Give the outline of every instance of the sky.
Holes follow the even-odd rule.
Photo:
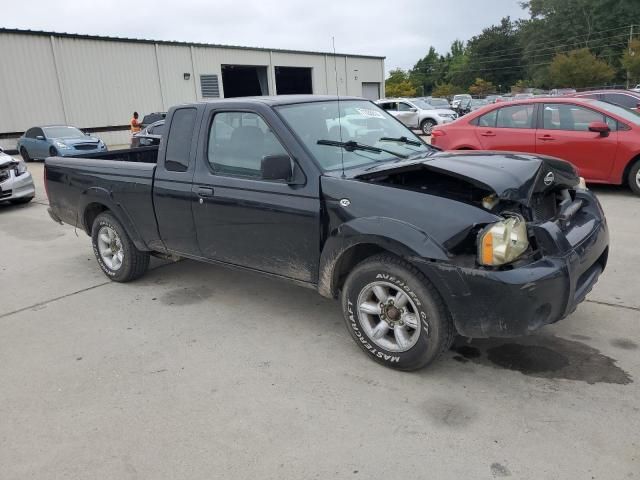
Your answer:
[[[387,71],[396,68],[411,68],[433,45],[439,53],[445,53],[454,39],[467,40],[503,17],[522,18],[527,15],[516,0],[386,0],[314,0],[305,2],[292,0],[103,0],[99,2],[72,0],[22,0],[9,2],[3,6],[0,27],[137,38],[318,51],[332,51],[331,36],[335,37],[336,52],[344,53],[386,56],[385,67]]]

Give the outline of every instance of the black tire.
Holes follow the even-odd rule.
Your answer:
[[[424,135],[431,135],[431,134],[433,127],[437,125],[437,124],[438,123],[431,119],[426,119],[421,122],[420,127]]]
[[[32,159],[28,153],[25,147],[24,146],[20,148],[20,154],[23,160],[28,163],[32,161]]]
[[[423,274],[410,264],[395,256],[388,254],[381,254],[369,258],[357,265],[348,276],[343,288],[341,302],[348,331],[356,342],[372,359],[381,364],[395,369],[407,371],[419,369],[428,365],[449,349],[454,339],[455,329],[449,312],[437,290]],[[416,343],[405,351],[392,351],[381,346],[366,333],[358,306],[359,297],[372,283],[382,281],[391,284],[409,296],[416,307],[416,314],[420,321],[420,330],[416,333],[417,337]]]
[[[10,200],[10,203],[15,205],[24,204],[28,203],[32,201],[34,197],[24,197],[22,198],[21,198]]]
[[[92,230],[91,234],[93,250],[100,267],[107,277],[118,282],[128,282],[136,279],[144,275],[149,266],[150,256],[148,252],[143,252],[137,249],[120,223],[111,213],[105,212],[97,216],[92,226]],[[107,227],[115,231],[120,241],[120,245],[123,255],[123,259],[121,264],[118,269],[113,269],[106,264],[100,252],[98,242],[98,238],[100,231],[103,227]]]
[[[629,172],[627,180],[630,188],[635,195],[640,195],[640,160],[637,160],[632,166]]]
[[[58,152],[56,148],[52,146],[51,146],[49,150],[49,152],[50,156],[55,157],[53,156],[58,156]]]

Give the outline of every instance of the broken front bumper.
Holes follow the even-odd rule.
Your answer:
[[[456,328],[461,335],[472,337],[509,337],[525,335],[547,324],[553,323],[573,312],[578,304],[583,301],[606,266],[608,253],[609,237],[606,221],[598,201],[591,193],[586,191],[579,194],[584,206],[569,223],[547,222],[533,228],[543,255],[539,260],[508,270],[487,270],[464,268],[454,266],[440,267],[424,264],[423,270],[437,285],[451,312]]]
[[[35,196],[35,189],[33,179],[30,172],[26,172],[16,177],[14,170],[12,169],[8,171],[9,175],[7,179],[0,182],[0,201],[8,201],[17,200],[25,198],[31,198]]]

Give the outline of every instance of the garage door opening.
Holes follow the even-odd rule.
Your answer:
[[[277,95],[290,94],[313,94],[311,68],[295,67],[287,67],[275,66],[276,87]]]
[[[380,97],[380,83],[376,82],[362,82],[362,96],[367,99],[372,100],[378,100]]]
[[[234,97],[255,96],[268,95],[267,67],[259,66],[231,65],[222,65],[222,78],[224,97],[227,98]]]

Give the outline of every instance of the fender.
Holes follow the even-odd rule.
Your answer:
[[[330,234],[325,243],[321,254],[319,267],[318,290],[321,295],[333,299],[337,294],[337,287],[338,277],[336,268],[344,257],[354,246],[367,244],[375,245],[394,254],[406,259],[414,257],[439,261],[447,261],[448,257],[445,249],[426,233],[408,223],[386,217],[366,217],[355,219],[342,224]]]
[[[102,187],[91,187],[83,191],[79,199],[79,205],[78,212],[81,212],[81,218],[75,223],[79,223],[88,235],[91,235],[91,231],[92,225],[85,224],[85,219],[87,207],[92,204],[100,204],[107,208],[116,218],[122,225],[138,250],[146,251],[150,250],[125,208],[113,198],[112,192]]]

